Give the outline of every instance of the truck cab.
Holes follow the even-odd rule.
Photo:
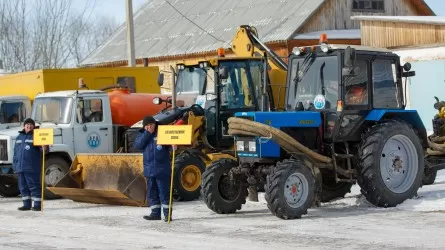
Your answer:
[[[54,186],[68,171],[71,163],[77,153],[109,153],[116,152],[120,145],[122,137],[121,130],[125,127],[118,124],[113,124],[109,95],[105,91],[87,90],[79,90],[75,91],[61,91],[38,94],[34,100],[31,118],[35,120],[36,124],[36,128],[50,128],[54,129],[54,144],[50,146],[49,151],[46,156],[45,181],[47,186]],[[17,127],[0,131],[0,166],[1,172],[0,195],[5,196],[14,196],[18,195],[18,191],[6,190],[5,181],[14,178],[12,167],[13,151],[16,138],[22,127]]]
[[[15,127],[19,127],[26,117],[29,117],[31,113],[31,100],[27,96],[17,95],[11,96],[0,96],[0,130],[8,129]]]

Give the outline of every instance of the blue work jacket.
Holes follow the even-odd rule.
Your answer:
[[[40,173],[42,168],[42,148],[39,146],[33,146],[33,131],[27,133],[23,130],[19,131],[19,135],[17,136],[16,141],[14,147],[13,164],[13,168],[15,173],[22,173],[20,172],[29,173]]]
[[[171,167],[170,152],[173,148],[171,146],[161,145],[157,145],[157,133],[156,131],[152,134],[145,130],[141,129],[137,138],[136,138],[134,147],[139,150],[143,150],[143,158],[144,176],[148,177],[152,177],[171,176]]]

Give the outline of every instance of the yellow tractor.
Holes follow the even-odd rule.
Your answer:
[[[234,56],[226,56],[223,49],[218,49],[218,56],[207,61],[185,61],[177,64],[173,79],[173,96],[167,99],[154,98],[153,103],[159,105],[166,104],[166,108],[154,116],[160,125],[175,124],[191,124],[193,128],[193,145],[178,148],[175,163],[174,196],[176,200],[187,201],[197,199],[200,195],[201,175],[212,161],[223,158],[236,159],[235,154],[233,137],[228,134],[228,125],[227,120],[237,112],[268,111],[277,111],[284,108],[284,99],[287,64],[278,56],[259,41],[256,29],[249,26],[240,26],[232,42],[232,49]],[[76,201],[99,203],[129,205],[145,205],[146,187],[142,174],[142,155],[131,147],[142,124],[137,123],[125,133],[125,152],[133,152],[133,154],[79,154],[73,163],[70,172],[63,178],[71,181],[63,181],[64,185],[50,188],[52,192]],[[176,99],[184,101],[184,107],[177,107]],[[71,183],[68,187],[65,183]]]

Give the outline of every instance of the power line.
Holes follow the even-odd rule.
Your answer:
[[[197,24],[187,17],[176,8],[170,3],[166,0],[163,1],[170,5],[173,9],[183,17],[196,26],[210,36],[216,40],[224,43],[225,45],[227,42],[220,39],[216,37],[208,32],[203,28],[199,25]]]

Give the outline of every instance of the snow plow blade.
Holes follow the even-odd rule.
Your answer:
[[[75,158],[68,174],[63,177],[55,187],[48,187],[49,190],[55,194],[74,201],[101,204],[136,206],[146,206],[146,182],[143,175],[142,154],[117,154],[78,154]]]

